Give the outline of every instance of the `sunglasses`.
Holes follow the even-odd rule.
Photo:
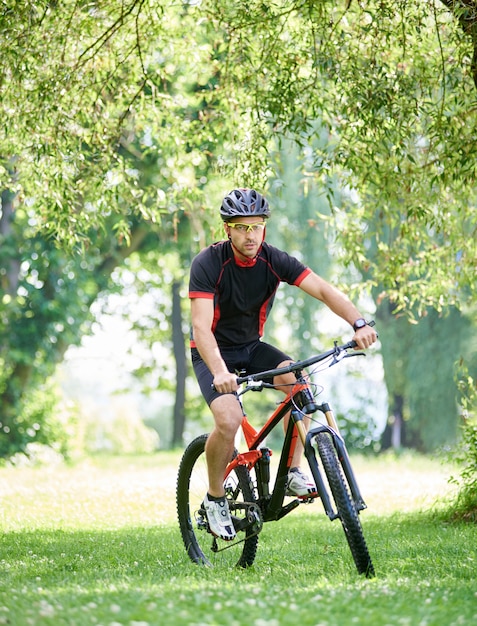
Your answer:
[[[265,228],[266,222],[260,222],[251,224],[237,223],[230,223],[230,222],[226,224],[231,228],[233,228],[238,231],[242,233],[246,233],[262,231]]]

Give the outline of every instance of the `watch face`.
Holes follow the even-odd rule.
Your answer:
[[[357,319],[353,326],[354,326],[355,331],[356,330],[365,326],[366,326],[366,321],[363,319]]]

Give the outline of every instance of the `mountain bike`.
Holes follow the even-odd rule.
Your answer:
[[[343,437],[340,433],[330,405],[326,402],[318,403],[317,398],[322,388],[312,382],[312,376],[326,367],[331,367],[349,357],[365,354],[352,349],[358,344],[351,341],[343,345],[337,345],[325,352],[283,367],[250,375],[238,375],[237,382],[242,386],[237,394],[243,406],[242,396],[247,393],[275,387],[271,382],[275,376],[293,372],[296,379],[285,398],[276,408],[259,431],[254,428],[244,410],[241,432],[246,444],[244,452],[236,450],[227,467],[224,478],[224,487],[237,537],[233,542],[223,542],[211,534],[202,502],[208,487],[207,469],[205,455],[206,434],[196,437],[185,449],[179,466],[176,493],[177,514],[181,533],[188,556],[195,563],[209,566],[220,563],[246,568],[252,565],[256,556],[259,536],[265,522],[278,521],[302,504],[309,504],[317,499],[321,500],[325,513],[331,521],[339,519],[358,572],[368,577],[376,575],[364,536],[359,514],[366,506],[357,483]],[[287,477],[298,436],[304,444],[304,453],[316,486],[316,495],[291,498],[286,495]],[[267,447],[265,440],[289,412],[290,418],[283,440],[277,470],[271,473],[271,449]],[[308,417],[315,423],[308,431],[303,421]],[[320,421],[313,415],[317,413],[321,417]]]

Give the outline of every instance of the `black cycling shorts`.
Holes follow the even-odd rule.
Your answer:
[[[258,340],[247,344],[237,346],[220,348],[221,355],[230,372],[240,372],[240,375],[253,374],[262,371],[275,368],[284,361],[292,360],[288,355],[270,344]],[[209,406],[214,399],[222,395],[212,388],[213,376],[196,348],[192,348],[191,352],[193,368],[199,384],[202,393],[206,401]]]

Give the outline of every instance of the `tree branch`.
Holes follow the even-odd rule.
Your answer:
[[[91,44],[82,52],[78,59],[78,67],[87,62],[105,45],[121,27],[128,16],[137,8],[140,10],[143,4],[144,0],[133,0],[130,6],[123,10],[118,18]]]
[[[477,89],[477,2],[474,0],[441,0],[441,1],[457,19],[464,33],[472,38],[473,50],[473,55],[471,63],[471,70],[474,83]]]

